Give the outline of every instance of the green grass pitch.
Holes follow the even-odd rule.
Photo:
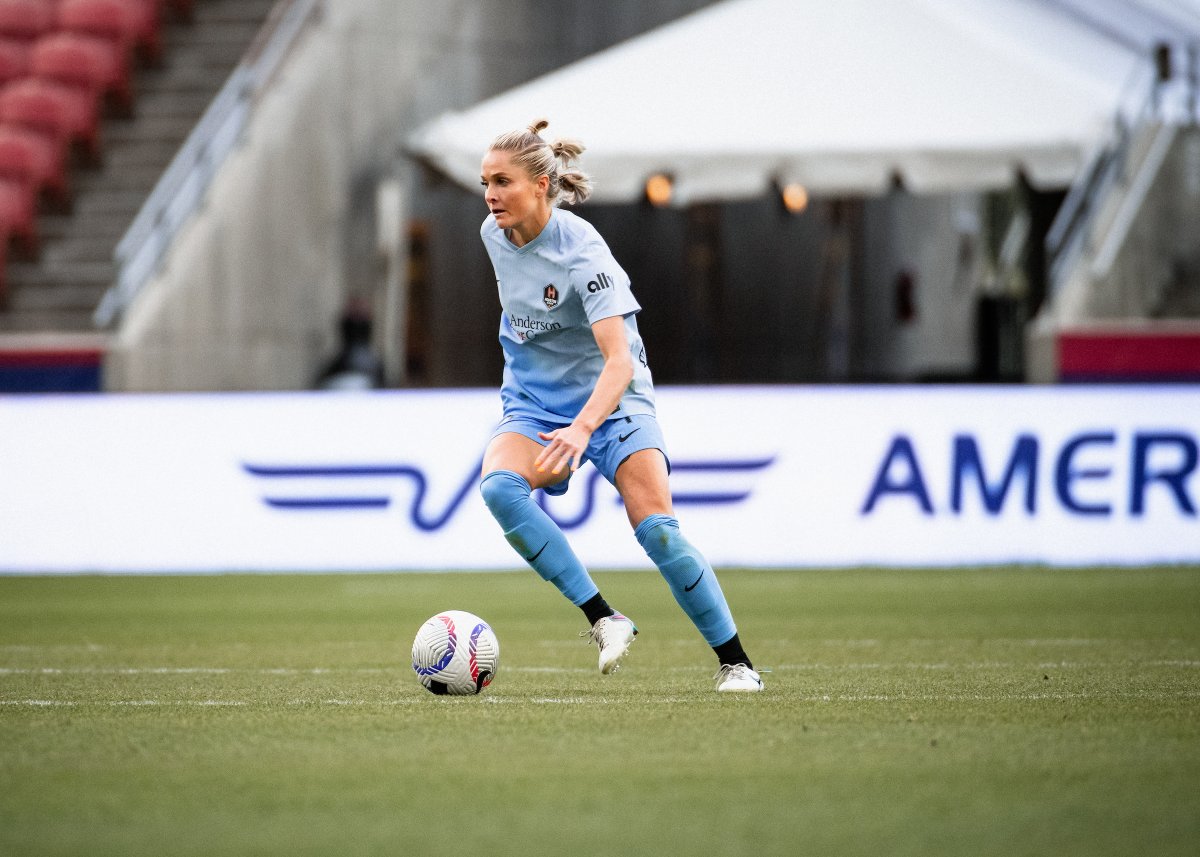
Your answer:
[[[1014,569],[791,571],[725,570],[720,574],[749,650],[766,674],[766,693],[718,696],[711,687],[715,661],[655,573],[603,572],[596,576],[611,603],[635,618],[642,632],[622,670],[606,678],[595,671],[595,650],[578,638],[583,617],[531,573],[0,578],[0,854],[7,855],[641,855],[1191,855],[1200,841],[1200,567],[1084,570]],[[498,678],[481,697],[437,698],[418,686],[408,662],[412,636],[424,618],[449,607],[479,612],[496,628],[503,650]]]

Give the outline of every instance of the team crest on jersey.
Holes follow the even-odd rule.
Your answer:
[[[543,301],[547,309],[553,309],[559,303],[559,294],[557,288],[552,284],[548,284],[543,291]]]

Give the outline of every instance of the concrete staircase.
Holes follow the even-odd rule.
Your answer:
[[[34,262],[8,260],[8,305],[0,310],[0,349],[6,334],[22,341],[27,333],[72,335],[93,331],[92,313],[116,275],[113,250],[151,190],[216,93],[243,56],[274,5],[274,0],[196,0],[191,21],[180,21],[167,12],[164,20],[166,52],[163,67],[137,71],[135,116],[130,119],[107,118],[103,127],[103,164],[98,168],[76,168],[72,176],[74,204],[70,214],[43,214],[38,218],[42,241],[40,258]]]

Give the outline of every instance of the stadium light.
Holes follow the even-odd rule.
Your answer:
[[[809,202],[809,194],[807,190],[801,183],[791,182],[782,185],[779,189],[780,198],[785,210],[791,214],[801,214],[807,209]]]
[[[644,193],[646,201],[654,207],[665,207],[670,203],[673,193],[673,183],[671,177],[662,173],[651,175],[646,181]]]

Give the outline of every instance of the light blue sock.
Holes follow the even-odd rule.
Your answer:
[[[560,528],[531,498],[531,487],[523,477],[511,471],[499,470],[488,474],[480,483],[480,491],[487,506],[501,527],[508,542],[527,563],[544,579],[554,584],[574,605],[579,606],[597,594],[599,590],[583,565],[574,553]]]
[[[715,574],[705,558],[681,534],[677,519],[668,515],[654,514],[644,519],[635,530],[636,538],[666,580],[676,600],[695,625],[710,646],[717,646],[730,640],[737,632],[728,606]]]

